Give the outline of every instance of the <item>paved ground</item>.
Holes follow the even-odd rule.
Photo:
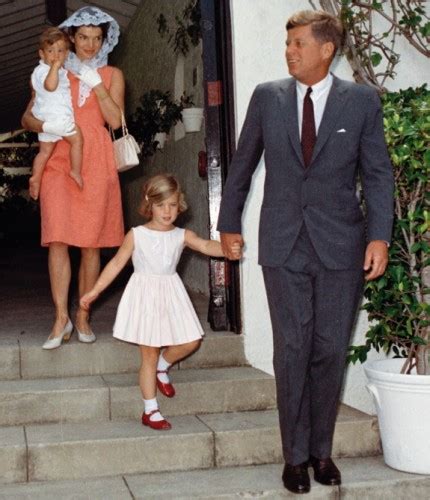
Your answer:
[[[47,265],[47,249],[36,246],[24,247],[9,247],[3,246],[0,250],[0,338],[4,339],[8,338],[39,337],[41,342],[49,335],[54,317],[54,311],[50,294],[50,289]],[[95,306],[92,317],[92,326],[96,335],[110,335],[115,316],[116,308],[124,286],[131,272],[131,267],[123,271],[111,287],[104,293]],[[74,280],[72,280],[70,297],[72,321],[77,301],[77,285],[76,280],[79,252],[72,248],[71,253]],[[110,255],[103,255],[103,262],[107,261]]]

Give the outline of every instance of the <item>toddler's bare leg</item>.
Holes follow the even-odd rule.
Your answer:
[[[83,188],[83,180],[81,174],[82,159],[83,147],[83,137],[80,129],[77,125],[75,128],[75,134],[63,138],[70,144],[70,155],[71,169],[69,174],[72,179],[76,182],[81,189]]]
[[[32,175],[29,180],[29,194],[34,200],[38,199],[39,195],[41,180],[44,168],[48,160],[51,155],[55,145],[55,142],[39,142],[39,151],[35,158],[33,162]]]

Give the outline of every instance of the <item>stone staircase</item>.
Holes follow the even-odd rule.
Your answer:
[[[284,498],[293,497],[281,486],[282,458],[273,377],[246,365],[241,337],[227,332],[211,332],[207,323],[201,320],[207,334],[200,350],[170,373],[178,394],[172,400],[159,396],[162,412],[169,416],[174,429],[167,432],[158,432],[142,426],[140,422],[142,407],[136,373],[140,362],[136,347],[113,340],[107,327],[94,345],[79,344],[75,338],[55,351],[42,351],[40,335],[1,336],[0,344],[0,499],[53,499],[206,498]],[[388,499],[412,497],[430,499],[430,478],[397,472],[384,466],[380,454],[379,435],[375,418],[342,405],[336,427],[334,451],[343,474],[342,487],[324,487],[314,482],[308,498]],[[206,303],[205,298],[197,295],[193,299],[201,319],[205,317]]]

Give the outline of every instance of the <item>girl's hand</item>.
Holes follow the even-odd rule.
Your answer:
[[[91,291],[87,293],[80,299],[80,307],[85,310],[89,310],[90,304],[96,300],[99,294],[97,292]]]

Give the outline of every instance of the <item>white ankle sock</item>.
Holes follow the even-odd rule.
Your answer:
[[[157,400],[158,399],[155,398],[151,399],[143,399],[145,411],[146,414],[150,414],[153,410],[158,410],[158,405]],[[160,421],[164,419],[159,411],[158,412],[151,415],[150,420],[153,421]]]
[[[162,355],[163,354],[160,354],[157,367],[157,371],[161,370],[162,371],[166,371],[170,368],[171,364],[166,361]],[[157,373],[157,376],[159,380],[163,383],[169,383],[170,381],[168,376],[167,373]]]

